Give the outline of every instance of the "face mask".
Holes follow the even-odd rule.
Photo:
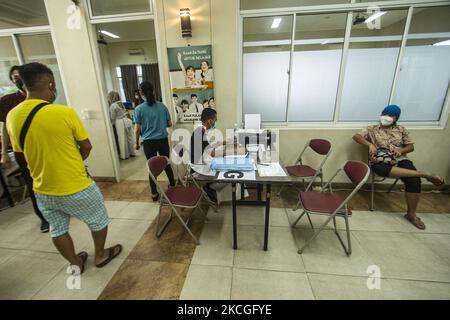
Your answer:
[[[216,127],[216,121],[210,126],[209,130],[214,130]]]
[[[23,88],[24,85],[22,80],[21,79],[17,79],[15,82],[16,87],[21,91],[24,91]]]
[[[393,124],[394,123],[394,119],[392,117],[384,115],[383,114],[380,118],[380,121],[383,126],[389,126]]]

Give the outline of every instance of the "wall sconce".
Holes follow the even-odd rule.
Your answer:
[[[192,32],[190,16],[190,9],[188,8],[182,8],[184,9],[180,9],[180,19],[181,25],[182,37],[192,37]]]

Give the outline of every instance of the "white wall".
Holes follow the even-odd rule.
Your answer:
[[[67,97],[70,104],[77,112],[81,116],[83,110],[90,110],[91,119],[82,121],[89,133],[93,148],[90,156],[86,162],[92,175],[98,177],[116,177],[116,172],[114,164],[110,130],[106,124],[110,122],[105,111],[106,106],[100,85],[101,81],[97,76],[94,59],[95,48],[91,46],[86,20],[82,19],[80,29],[68,29],[66,23],[67,15],[65,14],[67,7],[73,3],[69,0],[45,0],[49,19],[52,30],[56,53],[59,58],[58,62],[62,76],[65,81]]]

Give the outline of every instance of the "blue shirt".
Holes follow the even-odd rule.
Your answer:
[[[167,122],[171,120],[169,112],[165,105],[158,101],[155,104],[150,106],[147,102],[142,103],[135,109],[134,116],[134,121],[141,126],[141,136],[143,140],[154,140],[163,139],[168,137],[167,126]]]

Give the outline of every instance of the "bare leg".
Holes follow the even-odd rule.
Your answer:
[[[106,249],[105,251],[105,243],[107,235],[108,227],[105,227],[105,228],[101,230],[96,232],[92,232],[92,236],[94,241],[95,249],[95,264],[98,265],[100,264],[109,258],[109,254],[110,254],[109,250],[113,250],[113,253],[114,257],[118,255],[121,251],[122,249],[120,245],[117,245],[112,248]]]
[[[62,256],[67,260],[68,260],[71,265],[76,265],[80,267],[81,267],[82,263],[82,259],[76,255],[74,245],[71,236],[67,233],[61,236],[52,238],[52,240],[55,246]]]
[[[420,193],[415,193],[405,192],[405,196],[407,207],[407,213],[410,218],[413,219],[416,217],[416,211],[420,197]]]
[[[104,247],[106,239],[108,227],[105,227],[105,228],[101,230],[96,232],[92,232],[93,242],[94,240],[95,252],[95,264],[98,264],[97,265],[106,259],[105,254],[105,249]]]
[[[408,177],[419,177],[424,178],[431,182],[435,185],[438,186],[443,184],[444,180],[440,177],[433,174],[427,171],[415,170],[407,169],[394,166],[391,170],[390,175],[390,177],[397,177],[401,178]]]

